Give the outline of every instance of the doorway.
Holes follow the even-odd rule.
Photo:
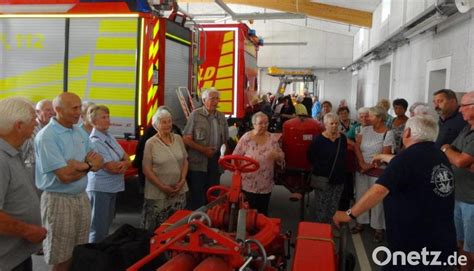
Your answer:
[[[441,70],[436,70],[430,71],[429,75],[428,90],[428,97],[433,97],[434,92],[435,92],[441,89],[445,89],[447,86],[446,82],[447,74],[447,69],[439,69]]]
[[[390,62],[379,66],[379,85],[378,100],[385,98],[386,99],[390,99],[390,95],[391,75],[391,64]],[[375,103],[378,101],[374,101]]]

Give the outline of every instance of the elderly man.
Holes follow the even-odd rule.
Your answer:
[[[79,120],[81,111],[81,100],[75,93],[62,93],[53,100],[53,106],[57,116],[52,118],[47,126],[39,132],[35,140],[36,164],[36,186],[43,191],[41,198],[41,210],[43,224],[49,232],[43,244],[46,263],[54,265],[52,270],[68,270],[71,264],[73,248],[78,244],[87,243],[91,216],[91,207],[85,190],[87,185],[87,172],[100,170],[103,163],[100,155],[94,152],[86,132],[81,128],[75,125]]]
[[[39,199],[22,160],[20,156],[20,149],[24,142],[30,138],[36,125],[33,106],[25,98],[13,97],[0,100],[0,154],[0,270],[32,270],[31,254],[37,252],[41,247],[41,241],[46,237],[46,230],[41,227],[40,207]]]
[[[446,261],[447,257],[455,252],[456,246],[455,231],[453,215],[454,205],[454,182],[453,173],[449,162],[445,155],[436,147],[433,142],[438,132],[438,127],[435,119],[427,115],[420,115],[412,118],[407,121],[402,137],[406,150],[391,159],[384,173],[353,207],[345,212],[337,212],[333,218],[336,225],[342,222],[348,222],[365,212],[383,200],[386,222],[386,238],[390,252],[401,251],[407,254],[413,251],[420,253],[424,250],[442,252],[437,261]],[[447,266],[427,266],[426,261],[419,261],[419,265],[410,266],[411,261],[405,266],[396,263],[392,260],[383,270],[449,270]],[[431,254],[427,259],[429,264],[433,258]],[[383,256],[379,254],[378,258],[380,261]],[[377,155],[375,159],[379,159]]]
[[[458,101],[455,92],[449,89],[442,89],[434,93],[433,102],[435,109],[439,115],[439,133],[437,138],[434,144],[439,148],[444,144],[451,144],[464,127],[466,126],[467,122],[463,120],[463,118],[459,110]]]
[[[35,158],[34,145],[34,139],[39,131],[47,125],[52,117],[55,115],[51,100],[44,99],[39,101],[36,105],[36,122],[37,124],[32,134],[31,138],[26,141],[22,147],[22,153],[23,159],[28,170],[31,174],[34,183]]]
[[[474,90],[463,96],[459,109],[462,114],[464,120],[469,122],[460,133],[451,145],[447,144],[443,145],[441,149],[446,155],[453,166],[454,174],[456,182],[455,193],[455,208],[454,213],[458,245],[461,254],[466,255],[468,259],[468,265],[461,267],[461,271],[468,270],[470,271],[474,269],[474,173],[472,170],[474,163]]]
[[[218,164],[218,160],[220,156],[220,147],[225,144],[228,137],[228,126],[224,114],[217,110],[219,99],[219,92],[213,88],[202,92],[203,107],[197,109],[192,112],[184,129],[183,136],[183,140],[188,148],[188,159],[189,163],[188,184],[190,192],[190,199],[188,205],[189,209],[194,210],[206,204],[206,192],[210,186],[219,185],[221,172]]]

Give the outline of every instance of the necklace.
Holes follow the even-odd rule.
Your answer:
[[[160,141],[164,144],[168,146],[172,145],[173,141],[173,139],[171,135],[172,134],[169,134],[165,136],[163,135],[159,132],[158,131],[157,135]]]

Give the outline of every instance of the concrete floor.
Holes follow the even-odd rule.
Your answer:
[[[117,215],[111,228],[111,232],[115,231],[117,228],[126,223],[136,227],[140,227],[141,219],[142,199],[143,195],[139,195],[137,181],[132,180],[126,184],[126,190],[119,195],[117,205]],[[297,228],[299,221],[299,202],[293,202],[289,200],[290,192],[282,186],[275,186],[271,196],[269,217],[282,218],[282,233],[291,230],[293,234],[292,236],[293,242],[297,232]],[[372,231],[367,229],[360,234],[353,235],[349,234],[346,250],[356,256],[357,265],[355,270],[361,271],[379,270],[371,260],[371,255],[374,248],[382,244],[375,244],[372,240]],[[44,262],[43,256],[33,256],[33,270],[38,271],[44,271],[52,269]],[[312,197],[309,198],[310,207],[305,209],[305,221],[312,221],[313,218]],[[222,178],[222,182],[225,186],[230,183],[230,173],[226,172]],[[291,268],[291,259],[288,265]],[[335,243],[338,244],[337,238]]]

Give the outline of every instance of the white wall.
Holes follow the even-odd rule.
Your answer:
[[[431,97],[427,94],[428,86],[428,71],[432,65],[430,63],[437,62],[436,60],[442,59],[444,64],[449,71],[447,75],[448,87],[458,92],[462,92],[471,91],[474,87],[473,77],[474,73],[474,59],[473,55],[474,45],[474,21],[472,12],[466,15],[466,20],[460,22],[438,33],[431,32],[415,38],[408,44],[400,47],[385,59],[378,61],[373,61],[366,65],[354,75],[357,83],[356,86],[352,86],[352,95],[357,94],[357,85],[359,85],[359,91],[363,93],[362,96],[359,92],[359,103],[366,106],[371,106],[376,103],[378,96],[378,73],[380,65],[387,62],[387,58],[389,58],[392,66],[392,74],[390,99],[400,98],[404,98],[408,100],[409,104],[419,101],[427,102],[431,104]]]

